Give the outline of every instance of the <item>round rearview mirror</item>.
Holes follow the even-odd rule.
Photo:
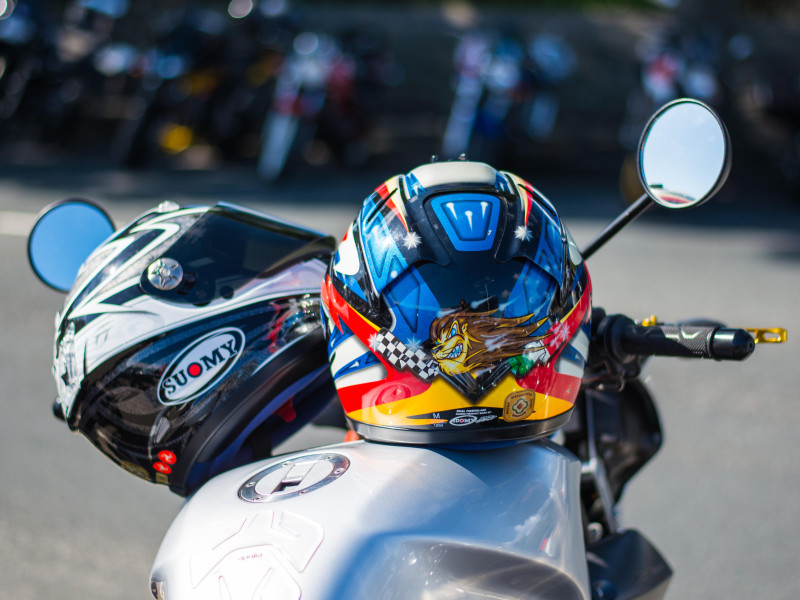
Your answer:
[[[668,208],[677,209],[698,205],[713,196],[724,184],[730,168],[729,138],[724,125],[713,110],[701,102],[690,99],[679,99],[664,106],[652,117],[644,131],[639,146],[639,175],[646,192],[655,202]]]
[[[81,266],[93,251],[115,231],[113,223],[108,215],[98,206],[87,201],[78,199],[69,199],[48,207],[38,218],[31,231],[28,241],[28,255],[31,266],[38,277],[47,285],[57,290],[66,292],[72,287]]]

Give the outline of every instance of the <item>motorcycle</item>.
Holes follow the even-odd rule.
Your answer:
[[[259,149],[259,129],[272,97],[276,73],[283,59],[294,26],[281,3],[240,4],[234,1],[229,4],[227,15],[216,11],[187,7],[156,29],[157,43],[139,58],[138,89],[127,104],[125,117],[116,133],[114,149],[120,164],[128,168],[139,168],[154,164],[160,160],[175,160],[180,164],[195,165],[212,164],[217,160],[233,161],[254,158]]]
[[[224,36],[227,24],[226,19],[217,11],[196,9],[189,7],[171,21],[165,31],[159,33],[158,44],[142,53],[137,62],[138,85],[125,106],[125,114],[114,135],[113,152],[122,166],[133,169],[143,167],[159,158],[180,155],[196,144],[204,131],[211,100],[227,80],[227,73],[234,61],[226,53]]]
[[[345,167],[363,166],[372,156],[369,137],[374,127],[374,119],[380,108],[384,91],[400,81],[403,73],[381,35],[375,32],[352,30],[336,35],[302,31],[295,36],[276,77],[274,95],[261,130],[261,146],[257,162],[257,175],[266,182],[276,182],[302,160],[316,166],[324,165],[332,158]]]
[[[3,121],[3,132],[8,141],[14,141],[22,135],[44,141],[67,145],[75,143],[86,131],[93,132],[104,128],[80,128],[88,120],[111,120],[117,118],[116,101],[125,95],[129,81],[127,70],[136,53],[132,45],[114,38],[128,14],[128,2],[123,0],[80,0],[66,3],[62,20],[58,21],[52,17],[50,7],[40,2],[8,3],[0,20],[0,117]]]
[[[655,109],[667,102],[684,96],[698,99],[720,110],[724,105],[725,97],[715,36],[710,31],[686,32],[668,28],[655,31],[637,47],[637,83],[628,94],[624,116],[618,132],[618,140],[627,153],[620,172],[620,188],[624,199],[630,204],[643,192],[636,171],[637,165],[634,156],[641,128]]]
[[[741,330],[706,320],[666,324],[653,317],[638,322],[594,308],[590,335],[581,342],[588,357],[574,414],[554,433],[517,443],[460,445],[402,444],[357,440],[250,462],[209,478],[191,494],[167,533],[152,566],[151,590],[155,598],[503,598],[663,598],[672,575],[669,565],[642,533],[619,526],[618,505],[628,481],[657,453],[663,438],[655,404],[640,374],[650,355],[744,361],[759,345],[786,341],[783,328]],[[646,192],[580,252],[587,260],[619,231],[655,204],[676,211],[704,203],[723,186],[731,164],[727,130],[712,110],[698,101],[683,99],[667,104],[648,122],[639,147],[639,172]],[[85,286],[88,275],[78,265],[114,229],[97,207],[77,202],[45,213],[33,228],[28,251],[34,271],[49,285],[68,291],[76,275]],[[65,223],[84,222],[94,218],[96,235],[56,246],[53,241],[73,238]],[[450,419],[451,432],[474,424],[479,417],[466,410]],[[67,371],[86,367],[79,361],[55,369],[67,387],[77,380]],[[184,352],[164,371],[171,373],[192,362]],[[158,276],[175,274],[160,263]],[[98,253],[88,261],[97,269]],[[74,335],[63,345],[76,344]]]
[[[50,51],[47,19],[30,4],[15,5],[7,4],[0,20],[0,118],[7,129],[26,95],[26,91],[30,83],[36,80],[45,69],[45,55]]]
[[[51,89],[42,95],[46,105],[45,118],[41,118],[44,131],[58,132],[58,143],[72,148],[76,144],[107,143],[106,131],[114,126],[123,115],[122,107],[135,87],[135,74],[140,58],[140,51],[132,41],[133,37],[127,28],[134,17],[127,0],[80,0],[66,4],[62,21],[55,35],[55,49],[46,78]]]
[[[575,53],[565,40],[553,34],[539,34],[532,38],[526,48],[519,36],[513,33],[498,36],[472,31],[465,34],[456,46],[454,59],[456,76],[454,97],[442,141],[442,155],[450,159],[463,153],[493,162],[497,160],[509,160],[519,147],[545,141],[552,136],[559,109],[558,86],[572,74],[576,65]]]

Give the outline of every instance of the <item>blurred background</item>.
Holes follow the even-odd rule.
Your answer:
[[[287,0],[245,0],[190,2],[179,0],[0,0],[0,152],[6,164],[67,157],[95,159],[126,169],[215,169],[225,165],[251,166],[266,183],[324,168],[344,171],[385,164],[415,164],[433,154],[452,159],[464,152],[472,159],[494,161],[527,173],[565,170],[580,173],[606,171],[635,148],[643,124],[655,108],[676,97],[689,96],[706,101],[720,112],[734,136],[741,177],[756,176],[797,193],[800,177],[800,6],[796,0],[692,0],[580,0],[532,2],[395,2],[372,5],[353,3],[294,3]],[[636,177],[623,174],[623,186],[636,187]]]
[[[179,497],[124,473],[50,415],[53,317],[64,297],[38,284],[27,265],[25,239],[40,209],[67,196],[84,196],[101,202],[120,226],[166,198],[184,204],[230,201],[341,236],[364,198],[386,178],[438,157],[484,160],[528,179],[555,203],[581,247],[640,193],[633,158],[641,130],[654,110],[673,98],[689,96],[706,101],[722,115],[734,144],[732,177],[716,199],[697,209],[674,215],[653,209],[590,260],[596,304],[639,318],[655,313],[665,321],[704,315],[745,327],[788,327],[788,344],[760,349],[742,366],[675,360],[651,361],[648,370],[665,430],[665,447],[625,492],[622,521],[649,536],[676,570],[669,598],[724,598],[744,596],[793,599],[800,593],[797,441],[800,413],[796,408],[799,317],[794,304],[800,283],[800,8],[798,0],[606,0],[338,3],[243,0],[195,2],[172,0],[0,0],[0,402],[0,598],[148,599],[148,571],[167,527],[180,507]],[[311,426],[278,452],[341,440],[341,431]]]

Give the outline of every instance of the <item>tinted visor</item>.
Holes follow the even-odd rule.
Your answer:
[[[174,302],[194,304],[206,304],[220,298],[231,299],[244,285],[257,278],[267,278],[299,262],[316,257],[328,259],[336,245],[332,237],[261,215],[241,211],[225,205],[218,205],[211,208],[170,247],[165,251],[162,257],[171,259],[179,264],[183,273],[180,284],[172,290],[158,289],[145,273],[142,278],[142,287],[148,294]]]
[[[523,259],[499,263],[488,252],[468,254],[468,264],[441,266],[434,263],[424,263],[411,268],[391,284],[384,293],[383,298],[394,317],[393,334],[402,340],[433,343],[431,325],[448,312],[461,311],[490,314],[499,318],[514,318],[527,317],[526,322],[536,322],[547,317],[557,286],[555,280],[531,262]]]

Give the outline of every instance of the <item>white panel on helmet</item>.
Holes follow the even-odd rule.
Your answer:
[[[462,161],[433,163],[420,166],[411,171],[410,175],[414,176],[423,188],[428,188],[436,186],[454,183],[465,183],[484,184],[488,186],[494,186],[497,178],[497,171],[487,164],[478,162]]]
[[[336,260],[333,266],[334,270],[344,275],[348,275],[352,276],[357,275],[360,269],[360,262],[357,249],[354,238],[353,225],[351,224],[347,233],[340,245],[336,256]]]

